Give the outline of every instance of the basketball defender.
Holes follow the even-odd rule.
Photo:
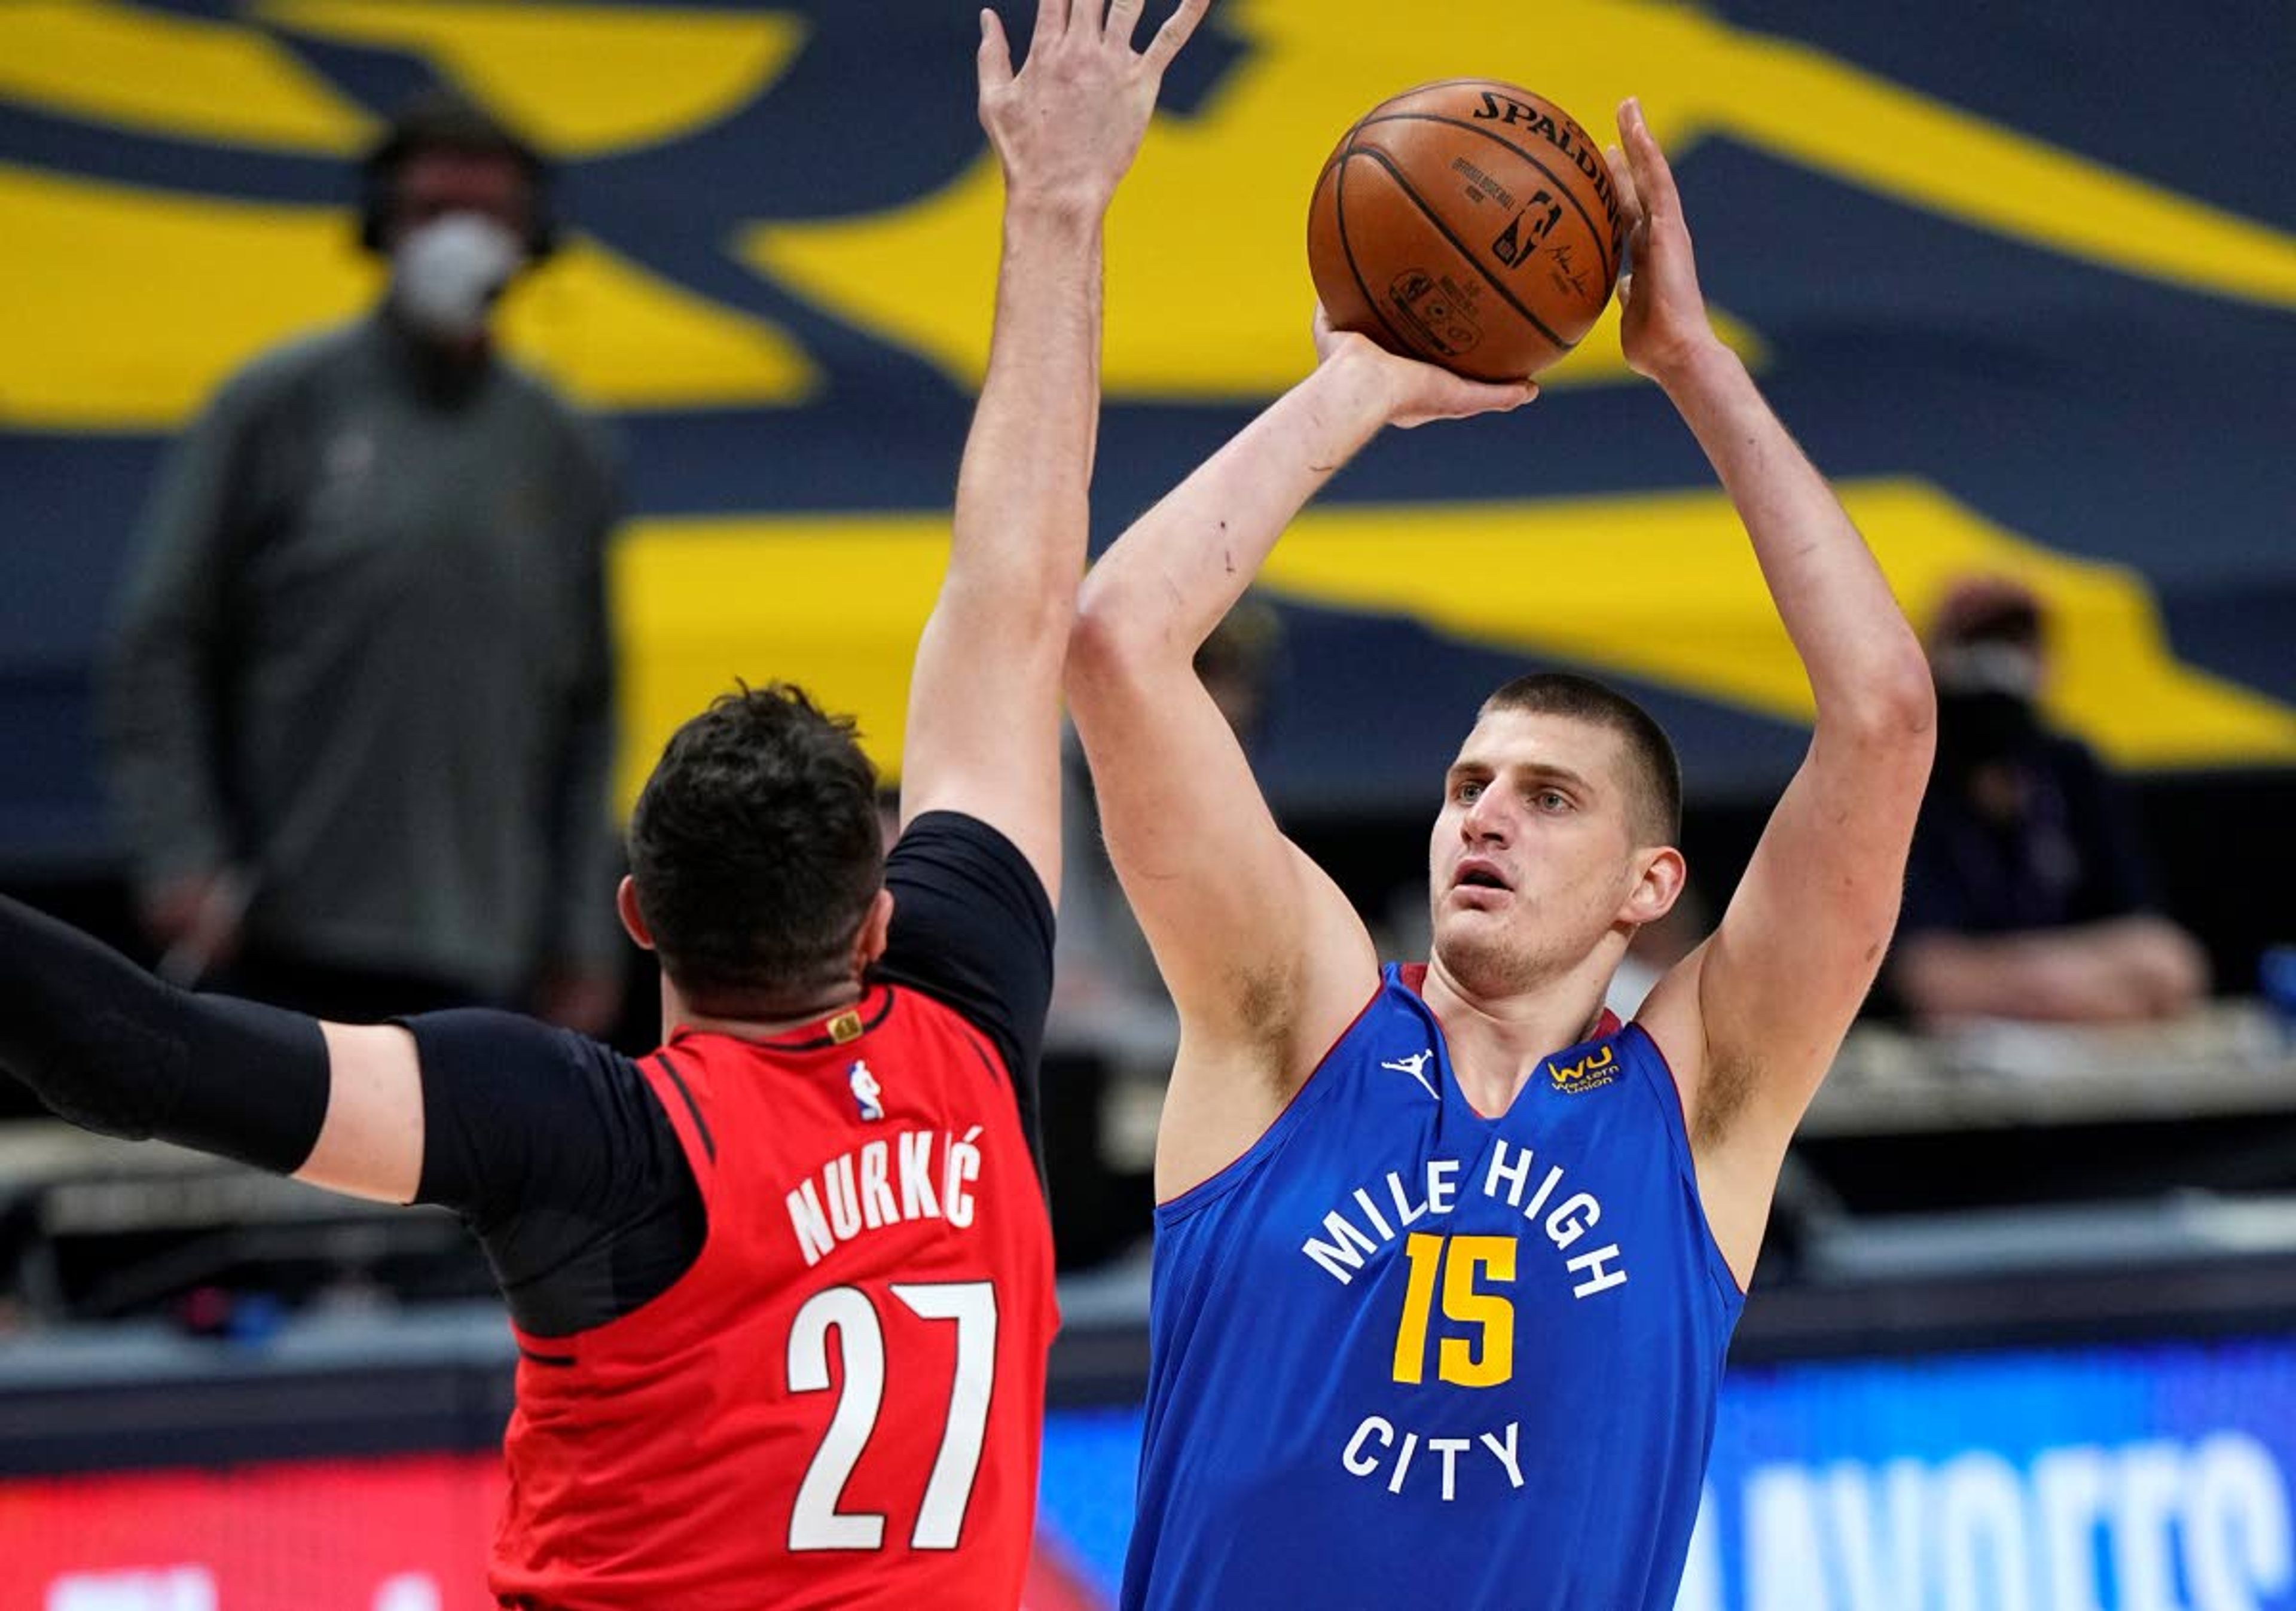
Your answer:
[[[1095,416],[1102,216],[1148,124],[1162,74],[1205,8],[1186,0],[1143,53],[1130,46],[1140,0],[1042,0],[1026,65],[1016,78],[994,15],[983,13],[980,111],[1007,179],[996,340],[959,485],[949,569],[914,662],[899,842],[884,854],[872,769],[844,723],[783,686],[725,698],[675,736],[636,810],[620,913],[635,939],[660,951],[666,1044],[642,1061],[510,1015],[465,1011],[355,1027],[169,990],[69,930],[0,900],[0,1061],[70,1120],[118,1135],[163,1137],[365,1197],[451,1206],[480,1237],[510,1307],[521,1357],[506,1451],[511,1491],[489,1575],[501,1605],[578,1611],[753,1611],[761,1607],[1012,1607],[1018,1602],[1032,1530],[1045,1360],[1055,1323],[1049,1227],[1031,1136],[1058,886],[1059,677],[1084,556]]]
[[[1181,1043],[1159,1138],[1151,1397],[1125,1607],[1443,1606],[1448,1611],[1665,1611],[1672,1603],[1698,1504],[1721,1368],[1786,1144],[1874,974],[1890,933],[1931,746],[1933,701],[1920,648],[1857,530],[1708,323],[1672,175],[1633,102],[1620,112],[1636,273],[1623,291],[1626,356],[1664,390],[1704,448],[1737,510],[1816,699],[1816,734],[1716,932],[1661,980],[1632,1024],[1603,1013],[1603,989],[1636,928],[1668,911],[1684,882],[1672,749],[1649,717],[1616,694],[1573,676],[1526,677],[1486,701],[1447,776],[1429,849],[1434,953],[1424,966],[1383,967],[1342,892],[1278,832],[1228,731],[1190,674],[1189,659],[1310,496],[1380,429],[1518,406],[1531,389],[1467,382],[1319,325],[1322,365],[1128,530],[1086,579],[1068,668],[1071,705],[1095,772],[1110,850],[1182,1015]]]

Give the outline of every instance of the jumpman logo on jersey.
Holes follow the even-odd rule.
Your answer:
[[[1383,1069],[1404,1073],[1416,1080],[1430,1095],[1439,1100],[1439,1096],[1423,1071],[1435,1055],[1431,1048],[1399,1060],[1383,1061],[1381,1065]]]

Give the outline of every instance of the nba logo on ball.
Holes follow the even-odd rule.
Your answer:
[[[1620,271],[1625,229],[1610,168],[1593,137],[1562,110],[1526,90],[1493,80],[1456,80],[1414,88],[1376,106],[1344,135],[1317,178],[1308,219],[1308,256],[1316,289],[1335,328],[1360,333],[1390,349],[1487,382],[1521,380],[1553,365],[1578,343],[1607,306]]]
[[[856,1059],[849,1067],[848,1079],[861,1118],[865,1121],[882,1121],[886,1114],[882,1103],[882,1086],[864,1061]]]

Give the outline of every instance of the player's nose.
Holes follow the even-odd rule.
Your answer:
[[[1460,818],[1462,837],[1468,843],[1505,843],[1509,826],[1505,797],[1497,789],[1486,789],[1475,797]]]

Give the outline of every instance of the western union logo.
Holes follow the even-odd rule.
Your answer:
[[[1606,1045],[1568,1065],[1550,1061],[1547,1068],[1554,1089],[1566,1094],[1577,1094],[1612,1083],[1618,1077],[1617,1059],[1612,1047]]]

